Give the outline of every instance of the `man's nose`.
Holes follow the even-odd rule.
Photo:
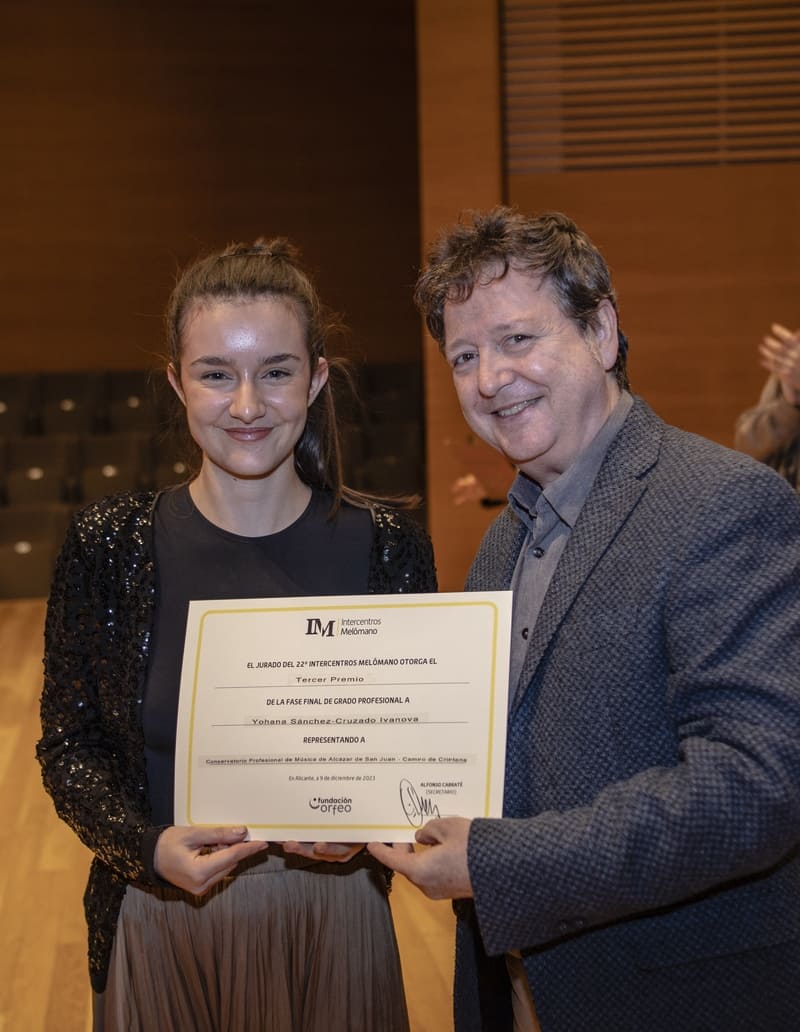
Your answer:
[[[478,370],[478,389],[482,396],[492,397],[513,380],[513,372],[505,356],[500,352],[487,349],[480,355]]]

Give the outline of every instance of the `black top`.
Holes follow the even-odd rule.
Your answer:
[[[226,531],[209,522],[195,507],[186,484],[163,493],[158,503],[154,518],[157,600],[150,662],[146,681],[143,714],[147,770],[155,826],[173,823],[174,755],[180,677],[189,600],[367,594],[372,528],[369,511],[342,504],[334,519],[328,519],[331,497],[316,489],[306,509],[294,523],[277,533],[261,537],[245,537]]]

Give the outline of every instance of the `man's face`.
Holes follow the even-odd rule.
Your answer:
[[[572,465],[599,431],[620,396],[612,370],[617,355],[617,323],[613,307],[607,300],[598,307],[598,327],[583,334],[559,309],[550,284],[536,276],[510,268],[506,276],[476,287],[468,300],[460,303],[446,303],[444,310],[444,354],[450,366],[458,398],[466,420],[476,434],[505,455],[519,470],[544,487]]]

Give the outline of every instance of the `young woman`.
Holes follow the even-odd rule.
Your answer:
[[[357,844],[252,842],[243,827],[191,828],[173,825],[174,748],[179,678],[188,601],[195,599],[435,591],[436,585],[430,541],[413,519],[344,488],[325,342],[327,325],[313,286],[286,240],[233,246],[196,262],[181,275],[168,306],[169,380],[184,406],[189,430],[201,453],[200,470],[189,483],[158,493],[126,494],[94,503],[75,516],[59,559],[48,608],[41,739],[36,751],[57,810],[95,854],[85,898],[96,1029],[177,1029],[281,1032],[405,1030],[407,1017],[384,870]]]

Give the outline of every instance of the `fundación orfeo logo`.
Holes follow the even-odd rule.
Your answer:
[[[321,813],[330,814],[352,813],[352,797],[338,796],[323,797],[315,796],[309,800],[308,806],[313,810],[317,810]]]

